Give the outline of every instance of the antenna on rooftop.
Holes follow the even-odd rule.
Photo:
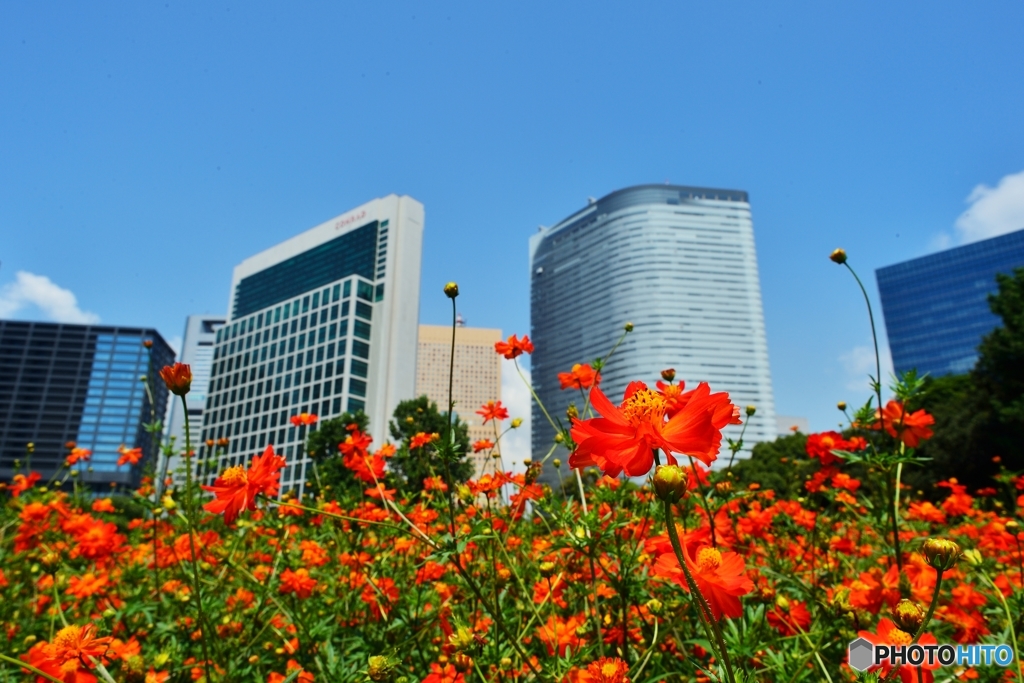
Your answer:
[[[461,313],[459,313],[456,317],[456,326],[459,327],[463,327],[466,325],[466,321],[464,317],[463,317]]]

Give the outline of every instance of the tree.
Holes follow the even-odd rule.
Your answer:
[[[1021,440],[1024,435],[1024,268],[1016,268],[1012,275],[1000,274],[996,276],[999,289],[998,294],[988,296],[991,311],[1002,318],[1002,326],[996,328],[984,337],[979,347],[979,358],[973,373],[978,388],[986,394],[1002,432],[999,436],[1005,447],[1019,451]]]
[[[361,411],[354,413],[346,412],[335,418],[320,422],[318,430],[309,432],[305,450],[315,463],[317,475],[308,479],[308,484],[316,495],[322,488],[333,492],[334,497],[339,497],[348,492],[359,494],[365,487],[343,463],[338,447],[350,433],[348,429],[349,425],[356,424],[360,431],[365,432],[368,427],[369,417]]]
[[[422,490],[424,478],[443,475],[444,469],[440,456],[440,440],[415,449],[408,448],[412,439],[418,433],[437,434],[444,440],[448,427],[448,415],[439,411],[437,405],[426,396],[400,402],[396,408],[389,426],[391,435],[400,446],[391,461],[391,466],[404,480],[404,489],[409,492]],[[467,425],[455,415],[452,422],[453,443],[452,456],[449,466],[454,482],[464,482],[473,476],[474,470],[473,464],[467,457],[470,448]]]

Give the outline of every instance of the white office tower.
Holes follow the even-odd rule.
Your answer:
[[[244,463],[271,443],[288,461],[282,476],[282,491],[300,487],[313,476],[302,444],[309,428],[293,426],[289,418],[300,413],[315,413],[323,420],[348,412],[364,411],[370,419],[370,431],[377,446],[387,438],[389,420],[398,402],[414,397],[415,388],[422,236],[424,219],[423,205],[408,196],[389,195],[358,207],[243,261],[234,269],[227,322],[218,335],[202,439],[231,439],[226,454],[220,455],[216,470]]]
[[[211,374],[216,333],[225,323],[225,316],[199,315],[187,316],[179,362],[190,365],[193,378],[190,392],[186,396],[191,442],[193,450],[198,450],[202,433],[204,411]],[[178,454],[183,453],[186,446],[185,431],[185,409],[179,397],[173,396],[168,409],[167,435],[174,438],[175,449]],[[170,459],[168,473],[174,473],[178,469],[180,458],[176,455]]]
[[[619,337],[627,320],[635,326],[603,371],[601,387],[615,404],[621,403],[626,385],[635,379],[654,385],[662,369],[673,368],[689,388],[706,380],[714,391],[728,391],[735,405],[758,407],[744,438],[746,458],[753,443],[776,438],[776,423],[750,207],[747,192],[662,185],[642,185],[619,190],[595,201],[551,228],[543,228],[531,237],[531,337],[535,347],[531,362],[533,384],[551,415],[567,424],[564,412],[571,401],[581,410],[584,402],[578,390],[560,390],[557,374],[606,355]],[[555,433],[535,405],[532,418],[533,457],[539,458],[549,453]],[[548,466],[546,480],[558,482],[553,469]],[[726,436],[738,437],[739,427],[728,427]]]

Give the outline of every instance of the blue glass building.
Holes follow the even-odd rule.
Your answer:
[[[153,373],[143,340],[153,340],[152,359],[155,368],[174,362],[174,352],[154,329],[11,321],[0,320],[0,479],[9,480],[15,472],[14,460],[26,461],[26,443],[35,443],[31,467],[47,479],[59,469],[67,452],[64,444],[72,441],[94,453],[80,479],[98,488],[114,483],[136,486],[142,466],[155,455],[159,445],[141,426],[153,418],[163,419],[169,395],[164,384]],[[120,446],[143,448],[145,459],[136,467],[116,465]],[[154,376],[152,403],[139,377]]]
[[[988,306],[988,295],[997,292],[996,273],[1010,273],[1015,267],[1024,267],[1024,229],[1014,232],[878,269],[876,274],[895,371],[900,374],[912,369],[935,376],[966,373],[972,369],[977,359],[977,347],[983,336],[1001,323]]]

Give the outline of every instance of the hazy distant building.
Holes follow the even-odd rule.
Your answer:
[[[1024,267],[1024,229],[1013,232],[878,269],[876,275],[894,367],[901,374],[912,369],[935,376],[966,373],[972,369],[977,359],[977,347],[984,335],[1001,323],[988,306],[988,295],[998,292],[996,273],[1011,273],[1016,267]]]
[[[203,425],[203,414],[210,382],[216,333],[225,323],[225,316],[199,315],[187,316],[179,362],[188,364],[192,372],[193,380],[190,392],[186,395],[192,447],[198,449]],[[185,423],[184,416],[185,410],[180,400],[171,401],[167,429],[167,435],[174,438],[175,447],[179,454],[183,452],[186,444],[184,427]],[[178,465],[178,458],[174,457],[169,464],[169,472],[176,472]]]
[[[776,430],[778,436],[788,436],[798,432],[806,434],[810,434],[809,418],[804,417],[776,415]]]
[[[452,393],[455,404],[455,412],[461,420],[468,424],[471,443],[481,439],[495,440],[493,423],[483,425],[482,418],[474,412],[489,400],[501,400],[501,357],[495,352],[494,344],[502,339],[500,329],[457,327],[455,331],[455,357]],[[447,410],[449,397],[449,371],[451,356],[452,328],[447,326],[420,325],[416,372],[416,396],[427,395],[443,412]],[[493,471],[493,465],[488,465],[486,454],[473,456],[477,477],[485,471]],[[507,421],[497,428],[509,426]]]
[[[408,196],[389,195],[362,205],[243,261],[234,270],[227,322],[218,332],[201,439],[230,438],[228,454],[221,456],[216,469],[243,463],[270,444],[287,459],[281,490],[302,485],[310,474],[303,446],[306,429],[291,426],[290,417],[301,412],[316,413],[323,419],[361,410],[369,416],[371,434],[378,445],[386,438],[388,421],[398,402],[414,396],[422,235],[424,218],[423,205]]]
[[[169,393],[156,374],[163,366],[174,362],[174,352],[155,329],[129,327],[10,321],[0,321],[0,479],[10,480],[14,473],[13,460],[26,461],[26,443],[33,442],[35,447],[30,466],[47,480],[61,467],[67,453],[64,445],[69,441],[93,452],[90,460],[83,466],[80,480],[102,489],[112,483],[136,486],[143,466],[154,459],[159,445],[142,426],[164,416]],[[136,465],[116,466],[120,447],[143,449],[144,460]],[[143,375],[152,379],[153,404],[140,380]],[[149,354],[142,344],[146,340],[152,340],[152,368]]]
[[[553,417],[563,419],[568,402],[583,407],[579,392],[559,390],[558,373],[608,353],[622,333],[624,323],[631,321],[635,327],[603,371],[602,388],[617,405],[629,381],[642,380],[653,385],[662,369],[673,368],[689,387],[706,380],[714,391],[729,391],[734,404],[757,406],[744,440],[747,446],[776,437],[776,424],[750,206],[746,192],[665,185],[642,185],[619,190],[591,203],[552,227],[540,229],[530,240],[532,375],[534,387]],[[546,455],[555,433],[535,405],[532,420],[533,457]],[[738,428],[728,428],[727,435],[738,436]]]

